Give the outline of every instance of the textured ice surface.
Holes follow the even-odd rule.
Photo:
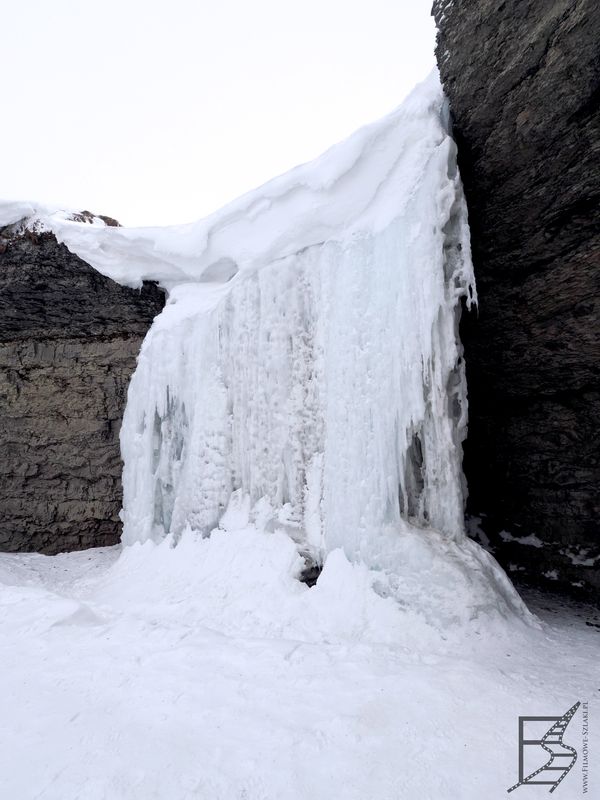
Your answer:
[[[207,533],[218,524],[234,491],[270,505],[271,528],[282,527],[318,558],[340,546],[349,558],[380,567],[404,522],[440,531],[455,541],[462,536],[461,442],[466,424],[465,382],[456,328],[460,300],[473,292],[466,210],[456,166],[456,148],[444,124],[444,100],[435,75],[390,116],[361,131],[314,162],[297,169],[227,207],[187,233],[201,242],[192,268],[185,239],[179,268],[197,279],[177,283],[172,274],[154,275],[171,287],[168,304],[146,338],[131,385],[122,432],[125,543],[178,534],[188,525]],[[122,232],[105,230],[106,241],[122,241]],[[157,251],[163,253],[164,235],[156,240]]]

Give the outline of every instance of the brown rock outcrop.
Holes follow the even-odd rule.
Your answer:
[[[48,553],[117,543],[120,537],[121,463],[118,437],[128,384],[145,331],[164,304],[163,293],[151,283],[140,291],[123,287],[100,274],[57,242],[52,233],[11,235],[0,235],[0,464],[0,549],[6,551],[37,551]]]

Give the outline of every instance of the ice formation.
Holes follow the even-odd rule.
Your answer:
[[[121,438],[124,461],[124,542],[156,540],[189,526],[206,533],[218,525],[227,508],[259,504],[273,525],[287,530],[317,560],[341,546],[349,558],[373,563],[390,547],[384,541],[404,524],[434,529],[455,540],[463,535],[463,491],[461,483],[461,442],[466,428],[466,391],[457,324],[461,298],[470,303],[474,293],[466,209],[456,164],[456,148],[447,130],[445,103],[436,73],[389,116],[360,130],[316,160],[274,180],[196,224],[160,229],[131,229],[79,224],[61,210],[18,206],[0,208],[1,223],[13,223],[28,211],[29,225],[50,229],[75,252],[105,274],[131,286],[153,278],[169,290],[168,304],[147,335],[130,388]]]
[[[134,287],[146,279],[157,280],[168,290],[168,302],[146,336],[130,386],[122,430],[124,543],[179,542],[183,536],[252,530],[259,536],[283,531],[309,563],[324,564],[330,555],[364,565],[375,592],[419,609],[427,620],[490,618],[487,611],[528,615],[506,577],[490,556],[465,537],[463,528],[462,441],[466,432],[466,386],[458,328],[461,303],[475,300],[466,209],[456,163],[456,147],[448,131],[446,105],[437,74],[430,76],[392,115],[364,128],[317,159],[271,181],[196,224],[158,229],[108,228],[101,219],[47,208],[0,204],[0,222],[50,230],[73,251],[104,274]]]
[[[218,524],[229,505],[257,504],[272,518],[271,525],[289,531],[317,560],[340,546],[349,558],[375,564],[387,548],[383,540],[404,521],[456,538],[462,536],[461,442],[466,424],[465,384],[456,324],[460,300],[473,295],[466,210],[456,166],[456,150],[444,124],[444,100],[436,80],[419,88],[394,114],[361,131],[317,160],[273,181],[188,232],[188,237],[200,242],[194,266],[186,254],[181,264],[182,279],[146,272],[170,284],[170,300],[145,341],[131,386],[122,432],[124,463],[124,542],[181,534],[186,526],[208,533]],[[164,251],[164,236],[156,246]]]

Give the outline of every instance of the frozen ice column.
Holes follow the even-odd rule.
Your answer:
[[[170,288],[169,302],[146,337],[130,388],[121,438],[124,461],[124,543],[177,534],[187,525],[207,533],[220,521],[233,493],[272,510],[271,526],[283,526],[318,558],[340,545],[349,557],[376,565],[390,537],[407,525],[437,529],[455,540],[463,536],[462,442],[466,429],[466,388],[457,326],[462,298],[471,303],[474,293],[466,208],[456,164],[456,148],[447,130],[444,96],[435,73],[389,116],[361,130],[314,161],[272,181],[191,228],[173,229],[168,240],[169,261],[182,257],[176,271],[165,264],[161,281]],[[156,274],[156,253],[167,247],[165,231],[156,236],[152,269]],[[150,233],[138,236],[132,247],[149,247]],[[120,236],[119,253],[130,244]]]

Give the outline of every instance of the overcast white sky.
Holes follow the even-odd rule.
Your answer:
[[[60,204],[115,216],[124,224],[141,225],[187,222],[205,215],[234,197],[315,156],[356,129],[393,109],[434,64],[434,26],[430,14],[431,0],[104,0],[98,4],[77,0],[21,0],[2,7],[0,56],[3,120],[0,135],[2,157],[0,197]]]

